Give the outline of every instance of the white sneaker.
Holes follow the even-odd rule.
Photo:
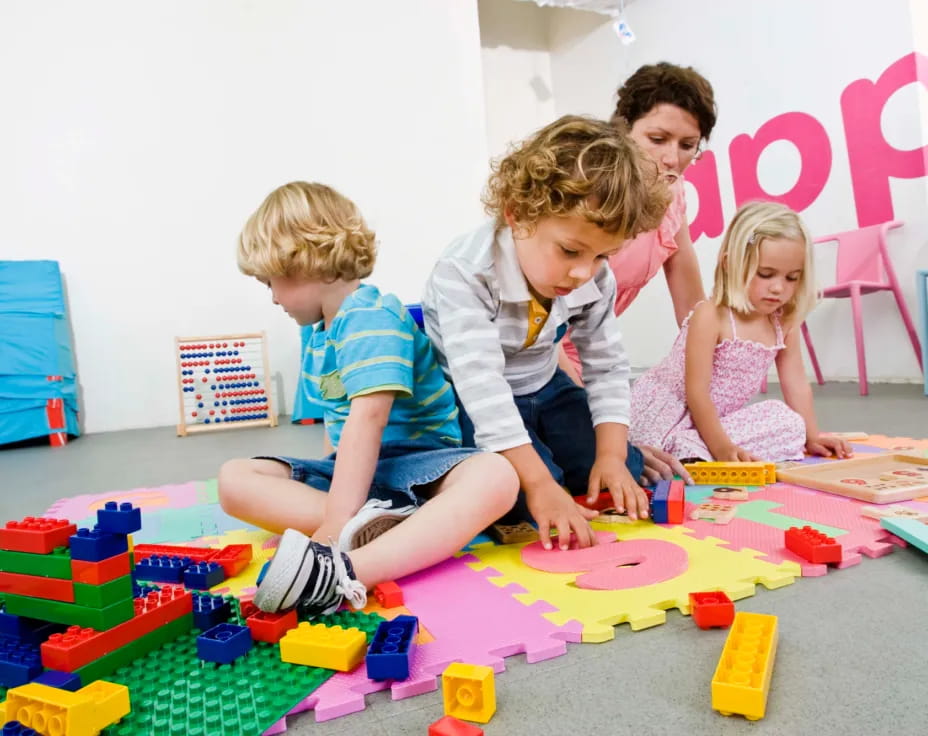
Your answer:
[[[370,498],[361,508],[344,526],[340,535],[338,544],[339,548],[348,551],[354,550],[367,544],[401,522],[416,511],[418,507],[412,504],[398,507],[392,500]]]

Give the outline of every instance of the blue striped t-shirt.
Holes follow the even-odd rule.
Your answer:
[[[437,362],[429,340],[399,300],[393,294],[382,295],[375,286],[364,284],[347,297],[327,330],[322,321],[314,325],[303,358],[303,388],[308,399],[323,408],[326,428],[332,444],[336,447],[350,410],[351,400],[362,395],[383,391],[395,391],[395,398],[381,442],[414,440],[434,443],[436,448],[461,446],[461,435],[454,393]]]

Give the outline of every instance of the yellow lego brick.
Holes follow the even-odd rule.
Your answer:
[[[30,683],[11,689],[7,692],[6,709],[6,718],[18,721],[24,726],[31,728],[42,734],[54,734],[58,736],[95,736],[101,729],[95,727],[96,717],[94,700],[90,695],[72,692],[36,683]]]
[[[344,629],[339,626],[327,626],[321,623],[313,625],[307,622],[302,622],[295,628],[288,631],[280,641],[281,661],[342,671],[349,671],[355,668],[364,657],[367,646],[366,635],[357,628]]]
[[[129,691],[126,686],[102,680],[97,680],[78,690],[76,694],[89,696],[93,700],[96,716],[96,724],[101,730],[115,724],[130,713],[131,709],[130,704]]]
[[[776,482],[776,468],[774,463],[754,462],[714,462],[705,462],[689,463],[684,465],[696,484],[723,483],[741,485],[764,485]]]
[[[442,689],[445,714],[464,720],[487,723],[495,713],[496,706],[494,673],[492,667],[459,663],[453,663],[446,668],[442,675]]]
[[[712,681],[712,707],[723,715],[740,714],[751,720],[764,718],[778,639],[778,621],[777,616],[744,612],[737,612]]]

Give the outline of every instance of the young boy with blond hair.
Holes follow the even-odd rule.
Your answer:
[[[265,612],[299,608],[308,617],[335,611],[346,597],[356,609],[364,606],[367,590],[376,584],[410,574],[449,557],[514,504],[519,482],[511,466],[500,455],[463,448],[453,392],[436,362],[430,343],[398,299],[360,281],[371,274],[375,260],[375,239],[355,204],[334,190],[319,183],[292,182],[273,191],[246,223],[238,243],[238,268],[265,284],[278,304],[300,325],[314,325],[303,359],[301,386],[309,399],[324,409],[325,431],[335,452],[326,459],[311,460],[280,456],[228,461],[219,472],[219,498],[229,514],[282,535],[277,551],[258,588],[254,603]]]

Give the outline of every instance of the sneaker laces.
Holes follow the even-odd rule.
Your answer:
[[[337,542],[330,537],[329,542],[331,550],[336,583],[335,590],[349,601],[355,610],[360,610],[367,604],[367,591],[365,586],[352,576],[349,572],[342,554]]]

